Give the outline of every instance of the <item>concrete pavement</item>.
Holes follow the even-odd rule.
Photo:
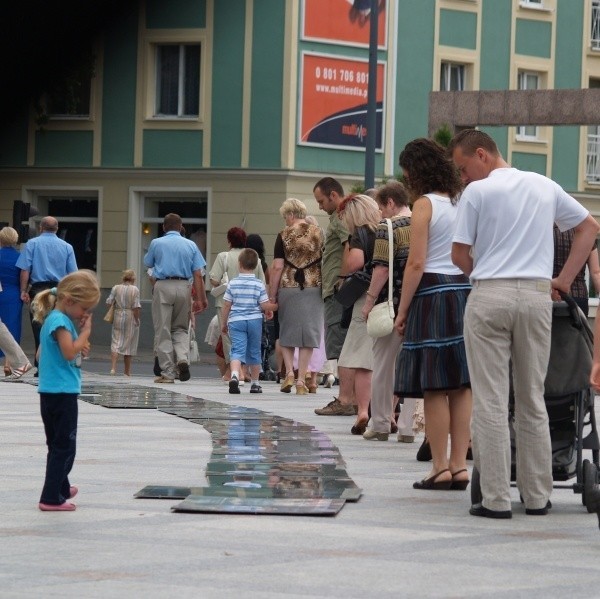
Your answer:
[[[171,513],[170,507],[178,501],[133,499],[133,494],[150,483],[205,487],[204,469],[211,453],[211,435],[196,423],[152,410],[107,409],[80,401],[78,451],[71,479],[80,489],[75,513],[43,513],[36,509],[44,474],[45,446],[36,388],[24,383],[0,383],[0,451],[4,483],[0,489],[1,507],[0,597],[8,597],[299,597],[565,597],[596,597],[600,592],[600,533],[596,516],[588,514],[572,490],[554,490],[552,512],[546,517],[527,517],[513,489],[513,520],[496,521],[469,516],[470,492],[413,491],[412,482],[426,475],[428,466],[414,460],[419,443],[369,442],[350,434],[351,417],[317,417],[312,411],[332,398],[331,390],[320,388],[317,395],[300,396],[279,393],[276,383],[263,383],[264,395],[250,395],[247,385],[240,395],[230,395],[219,379],[194,379],[168,386],[168,390],[234,405],[254,407],[315,426],[330,437],[346,461],[348,473],[364,491],[359,503],[348,503],[334,518]],[[86,383],[155,386],[146,365],[135,367],[132,379],[85,373]]]

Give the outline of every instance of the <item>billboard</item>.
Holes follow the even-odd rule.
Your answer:
[[[370,0],[303,0],[302,25],[302,38],[306,40],[313,40],[327,43],[368,47],[370,30]],[[381,50],[386,48],[387,31],[386,22],[386,0],[378,0],[378,46]]]
[[[366,148],[367,122],[368,60],[304,52],[301,58],[300,108],[298,144],[360,150]],[[383,118],[385,79],[385,63],[379,62],[377,68],[377,77],[376,100],[377,105],[376,150],[382,151],[384,141],[382,128]]]

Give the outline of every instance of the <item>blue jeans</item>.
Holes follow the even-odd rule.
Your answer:
[[[40,408],[45,431],[48,450],[46,466],[46,473],[44,485],[40,499],[41,503],[60,505],[68,499],[70,494],[70,483],[68,477],[75,460],[78,411],[77,394],[63,393],[40,393]]]
[[[232,346],[231,353],[231,360],[237,360],[248,365],[261,365],[261,355],[262,328],[263,322],[262,318],[228,323],[228,328]]]

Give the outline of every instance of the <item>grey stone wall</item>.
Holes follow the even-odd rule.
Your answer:
[[[481,126],[556,125],[600,125],[600,89],[561,89],[559,90],[526,90],[443,92],[430,92],[429,131],[432,135],[441,125],[448,124],[451,129]]]

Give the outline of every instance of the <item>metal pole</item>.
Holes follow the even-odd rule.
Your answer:
[[[378,4],[379,0],[371,0],[370,23],[369,54],[367,112],[367,120],[366,118],[367,127],[365,161],[365,185],[367,189],[374,187],[377,114],[377,62],[378,40]]]

